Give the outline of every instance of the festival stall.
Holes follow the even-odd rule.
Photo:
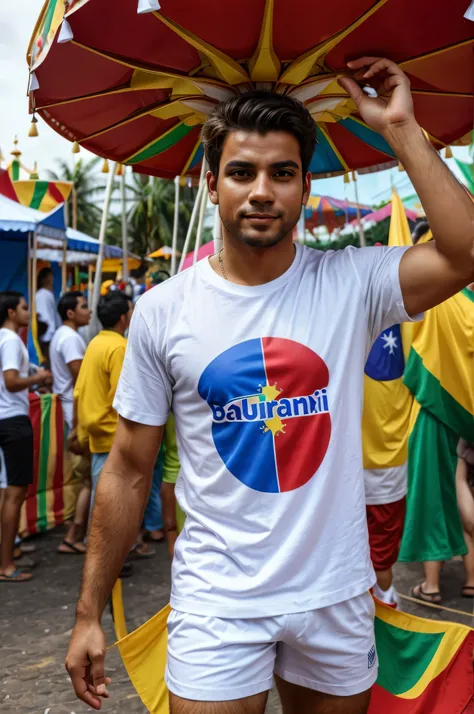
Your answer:
[[[312,232],[317,228],[324,227],[331,233],[336,229],[345,225],[355,218],[368,215],[373,210],[370,206],[363,205],[345,200],[336,199],[329,196],[319,195],[311,195],[305,209],[305,220],[306,228]]]

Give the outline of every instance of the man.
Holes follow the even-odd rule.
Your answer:
[[[309,166],[315,144],[315,123],[302,105],[288,97],[261,92],[240,95],[217,107],[202,131],[209,168],[207,179],[211,201],[219,206],[224,242],[223,251],[148,292],[136,305],[115,406],[120,415],[116,438],[99,485],[74,632],[66,663],[77,695],[89,706],[99,709],[109,681],[104,672],[105,639],[99,619],[125,556],[135,538],[150,485],[153,466],[172,403],[181,464],[176,496],[187,517],[174,552],[167,672],[171,714],[263,714],[274,673],[285,713],[364,714],[369,706],[371,687],[378,675],[373,629],[374,605],[367,591],[375,582],[368,549],[360,434],[364,365],[371,344],[386,326],[413,318],[473,280],[474,205],[425,138],[414,117],[408,79],[392,61],[366,57],[348,64],[355,78],[340,78],[365,122],[385,136],[401,160],[420,197],[437,239],[435,247],[353,249],[328,254],[293,244],[292,233],[312,187]],[[379,96],[372,100],[357,84],[374,84]]]
[[[21,293],[12,291],[0,292],[0,447],[3,451],[6,470],[6,488],[3,498],[1,514],[1,545],[0,582],[22,582],[32,579],[32,574],[18,569],[14,562],[14,543],[18,530],[21,507],[26,496],[28,486],[33,480],[33,432],[29,416],[28,388],[33,386],[50,385],[52,380],[50,372],[41,369],[28,377],[29,367],[28,351],[17,333],[29,323],[29,315],[27,303]]]
[[[61,323],[59,317],[56,307],[56,303],[53,291],[54,283],[54,276],[51,268],[45,266],[38,274],[37,282],[38,288],[36,295],[36,310],[38,321],[44,324],[45,328],[40,337],[40,345],[46,362],[49,362],[49,345],[54,335],[55,331],[59,328]]]
[[[50,344],[49,351],[50,361],[53,378],[53,392],[60,396],[65,420],[69,432],[73,430],[74,389],[79,373],[86,348],[85,342],[79,334],[78,329],[89,324],[91,313],[86,300],[80,291],[71,291],[64,294],[58,302],[58,312],[62,321],[62,326],[55,332]],[[85,547],[82,541],[85,535],[91,491],[90,480],[87,476],[78,495],[74,519],[62,543],[58,549],[61,554],[79,554],[85,552]],[[83,469],[82,458],[77,456],[74,460],[74,466],[83,473],[87,473],[87,469]]]
[[[86,442],[92,456],[91,466],[92,486],[91,509],[93,504],[95,491],[102,468],[111,449],[117,427],[118,417],[113,405],[113,401],[123,363],[127,341],[124,336],[130,324],[132,309],[130,300],[119,292],[112,292],[100,298],[97,314],[103,328],[87,347],[73,394],[77,402],[77,422],[69,440],[74,441],[78,435],[80,441]]]

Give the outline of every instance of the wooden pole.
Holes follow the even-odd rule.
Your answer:
[[[115,171],[115,163],[109,172],[107,182],[102,213],[99,235],[99,250],[95,274],[91,304],[92,316],[89,328],[89,339],[91,340],[101,329],[97,316],[97,308],[100,296],[100,288],[105,246],[105,240],[110,201],[114,185]]]
[[[71,193],[72,193],[72,225],[73,229],[77,230],[77,193],[74,185],[73,185]]]
[[[67,288],[67,238],[63,243],[62,265],[61,266],[62,286],[61,291],[63,295],[66,292]]]
[[[361,216],[359,202],[357,182],[357,178],[354,174],[355,199],[356,201],[356,209],[358,225],[359,230],[360,246],[362,247],[366,247],[366,243],[364,229],[361,220]]]
[[[215,207],[213,236],[214,238],[214,253],[217,254],[221,251],[223,247],[222,227],[219,210],[219,206],[217,204]]]
[[[123,262],[122,275],[122,280],[127,283],[129,278],[128,259],[128,244],[127,225],[126,202],[126,185],[125,166],[122,171],[121,182],[121,190],[122,212],[122,248],[123,254],[122,258]]]
[[[178,269],[178,272],[180,272],[187,254],[192,234],[198,213],[205,181],[204,182],[205,170],[205,160],[203,159],[198,190],[190,219],[181,257]]]
[[[92,297],[93,285],[93,267],[94,267],[92,263],[91,262],[88,266],[88,301],[90,302]]]
[[[177,240],[178,236],[179,214],[180,186],[180,176],[176,176],[174,180],[175,186],[175,195],[174,218],[172,241],[171,269],[171,276],[174,276],[176,273],[177,255]]]

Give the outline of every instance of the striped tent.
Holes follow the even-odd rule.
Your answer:
[[[48,212],[52,210],[60,204],[67,200],[71,192],[73,186],[72,182],[58,181],[45,181],[37,179],[29,179],[27,180],[13,180],[13,187],[18,201],[22,204],[41,211],[42,212]]]

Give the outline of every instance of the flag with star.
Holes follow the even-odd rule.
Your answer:
[[[363,461],[365,473],[366,496],[368,503],[389,503],[397,499],[401,486],[406,480],[406,466],[408,455],[408,434],[413,397],[403,382],[405,359],[411,340],[411,324],[396,324],[383,331],[372,347],[366,363],[364,379],[364,408],[362,424],[363,450]],[[412,242],[410,231],[404,207],[398,195],[394,190],[392,197],[392,212],[389,237],[389,246],[411,246]]]

